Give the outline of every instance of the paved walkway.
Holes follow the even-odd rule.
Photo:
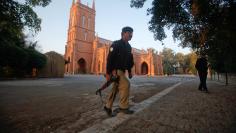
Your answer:
[[[157,98],[160,94],[155,95],[157,99],[153,100],[150,100],[146,102],[145,108],[136,106],[136,113],[132,115],[118,115],[117,117],[108,119],[103,121],[100,125],[95,125],[82,132],[91,132],[89,131],[97,132],[132,133],[157,133],[173,133],[171,132],[180,133],[182,132],[185,133],[236,133],[236,86],[234,85],[224,86],[226,85],[213,81],[209,81],[207,82],[210,93],[201,92],[197,90],[198,80],[194,80],[179,84],[175,86],[167,92],[163,93],[162,98]],[[107,128],[103,128],[107,125]]]

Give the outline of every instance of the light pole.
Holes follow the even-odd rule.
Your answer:
[[[173,68],[173,74],[175,74],[176,63],[175,65],[174,63]]]

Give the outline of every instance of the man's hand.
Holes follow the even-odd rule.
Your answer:
[[[130,80],[133,76],[132,73],[129,73],[128,77],[129,77]]]
[[[117,71],[115,70],[113,70],[112,73],[113,76],[117,76]]]
[[[111,74],[111,75],[110,74],[106,74],[106,80],[109,81],[111,77],[112,74],[112,76],[117,76],[117,71],[115,70],[113,70]]]
[[[106,75],[106,80],[109,81],[110,79],[110,74],[106,74],[105,77]]]

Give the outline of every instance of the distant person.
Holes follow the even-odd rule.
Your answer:
[[[119,81],[118,82],[114,82],[113,85],[112,89],[109,95],[105,107],[104,105],[104,109],[110,117],[111,115],[112,117],[112,108],[117,92],[119,92],[119,112],[122,112],[126,114],[131,114],[134,112],[133,111],[129,109],[129,99],[130,83],[125,74],[126,70],[128,70],[128,74],[130,79],[132,78],[131,68],[132,68],[134,64],[133,59],[132,50],[131,46],[128,41],[130,41],[132,37],[133,33],[133,29],[130,27],[123,27],[122,30],[121,35],[121,39],[113,42],[109,50],[109,53],[107,59],[107,65],[106,69],[107,69],[106,75],[107,81],[109,81],[111,77],[118,77]]]
[[[198,88],[200,91],[204,91],[208,93],[208,90],[206,84],[207,74],[208,68],[208,64],[207,60],[206,55],[205,53],[202,53],[199,58],[198,58],[196,62],[195,67],[197,69],[200,81],[200,83]]]

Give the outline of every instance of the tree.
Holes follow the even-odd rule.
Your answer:
[[[196,67],[195,69],[195,64],[197,60],[197,54],[194,52],[192,52],[190,53],[185,56],[186,64],[187,67],[186,72],[190,74],[196,74],[197,72]]]
[[[174,56],[174,51],[172,49],[166,48],[164,47],[162,52],[161,52],[163,67],[164,74],[168,74],[166,75],[173,74],[174,72],[174,64],[176,64],[176,62]]]
[[[28,64],[32,57],[35,60],[41,61],[36,68],[40,68],[42,66],[39,64],[45,64],[44,62],[43,55],[36,50],[34,49],[29,50],[29,46],[26,42],[26,37],[23,32],[24,29],[28,28],[34,34],[35,34],[40,31],[41,27],[40,29],[41,20],[33,10],[33,7],[37,6],[41,6],[45,7],[49,4],[51,0],[25,0],[23,4],[13,0],[1,0],[0,5],[0,61],[0,73],[4,73],[3,71],[11,69],[14,74],[19,75],[25,74],[25,72],[27,68],[25,67],[32,66]],[[37,55],[38,56],[33,56],[33,55]],[[32,67],[35,66],[34,64]],[[18,72],[21,71],[23,72]]]
[[[195,64],[197,59],[197,56],[195,52],[192,52],[186,55],[185,55],[182,53],[177,53],[175,54],[173,50],[169,48],[165,48],[165,46],[163,50],[161,53],[163,61],[163,68],[164,74],[178,74],[182,73],[191,74],[196,74]]]
[[[154,39],[161,41],[167,37],[164,31],[165,27],[173,29],[173,35],[174,39],[180,40],[180,45],[184,47],[189,47],[196,51],[200,51],[199,54],[203,51],[207,53],[214,69],[218,71],[222,71],[235,72],[236,60],[236,55],[234,52],[236,40],[235,41],[236,33],[236,0],[200,0],[153,0],[152,7],[147,10],[148,14],[152,15],[151,19],[149,23],[149,30],[154,33]],[[131,0],[131,7],[141,8],[146,0]]]
[[[26,50],[29,56],[27,67],[28,72],[31,72],[32,70],[32,68],[40,69],[43,68],[43,67],[46,63],[46,56],[42,54],[36,50],[35,51],[36,43],[33,43],[33,45],[30,45]]]
[[[21,28],[27,27],[32,30],[36,32],[40,31],[40,28],[41,20],[33,10],[32,8],[36,6],[42,6],[44,7],[48,5],[51,1],[52,0],[25,0],[25,3],[22,4],[16,1],[12,0],[2,0],[0,4],[0,9],[1,23],[0,28],[2,32],[3,28],[4,30],[8,30],[6,29],[10,27],[9,32],[18,31],[16,30],[20,31],[23,29]],[[14,33],[18,33],[20,32],[16,32]]]
[[[184,73],[185,71],[185,62],[184,58],[185,60],[184,56],[186,56],[182,53],[178,53],[174,55],[176,56],[174,57],[176,61],[177,71],[177,73]]]

